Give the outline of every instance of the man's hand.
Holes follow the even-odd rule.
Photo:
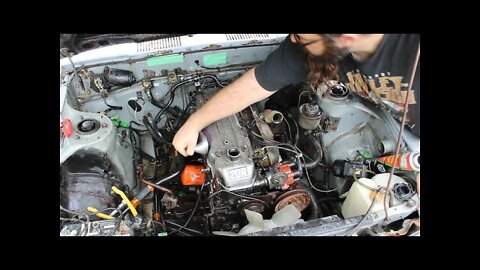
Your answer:
[[[173,142],[172,142],[175,148],[181,155],[186,156],[184,157],[193,155],[197,142],[200,131],[187,121],[178,131],[174,137]]]
[[[188,156],[193,155],[200,131],[212,123],[240,111],[250,105],[264,99],[273,94],[273,91],[268,91],[262,88],[258,83],[254,74],[254,69],[251,69],[240,78],[217,93],[212,98],[193,114],[189,118],[176,134],[173,140],[173,144],[177,151],[184,156]]]

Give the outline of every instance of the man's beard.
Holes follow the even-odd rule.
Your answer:
[[[328,47],[327,45],[323,54],[318,56],[314,55],[304,48],[307,54],[307,69],[309,70],[308,79],[309,82],[314,84],[323,82],[329,80],[339,80],[338,69],[339,61],[349,54],[348,48],[341,49],[337,47],[330,43]]]
[[[318,56],[314,55],[309,52],[308,51],[309,56],[319,63],[337,65],[339,61],[340,61],[348,55],[350,54],[348,48],[339,48],[333,45],[331,46],[327,46],[323,54]]]

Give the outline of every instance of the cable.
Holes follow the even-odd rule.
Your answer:
[[[203,235],[205,234],[201,232],[193,229],[187,228],[186,227],[182,229],[185,230],[197,233]],[[165,220],[165,222],[176,226],[179,227],[180,227],[182,226],[178,224],[168,220]]]
[[[167,176],[164,177],[155,183],[155,184],[160,186],[162,184],[174,178],[180,174],[183,170],[185,166],[185,158],[182,156],[180,156],[180,163],[179,163],[177,168],[176,171]]]
[[[142,121],[138,120],[137,116],[137,112],[136,108],[137,110],[137,106],[135,106],[134,115],[135,120],[139,121],[137,122],[141,122]],[[138,124],[137,125],[145,126],[145,125],[140,123],[140,124],[136,122],[134,122]],[[146,105],[144,104],[146,103],[142,104],[142,105]]]
[[[299,129],[298,125],[296,121],[290,113],[288,113],[287,116],[287,118],[291,119],[293,122],[296,128],[295,140],[294,138],[293,142],[295,146],[296,146],[298,142],[300,131],[299,133]]]
[[[74,218],[64,218],[60,217],[60,220],[65,221],[78,221],[83,223],[84,221],[80,219]]]
[[[294,140],[292,134],[290,125],[286,119],[285,122],[288,128],[290,137],[290,141],[293,142],[294,142]]]
[[[77,215],[85,214],[84,213],[78,212],[73,211],[65,208],[60,205],[60,210],[62,210],[69,213]]]
[[[327,193],[335,191],[343,187],[347,181],[345,178],[343,184],[333,189],[329,190],[321,190],[315,187],[312,183],[310,179],[309,174],[307,169],[305,169],[306,177],[312,189],[313,189],[319,192]],[[299,157],[303,160],[303,163],[305,163],[305,159],[303,157]]]
[[[180,115],[178,121],[177,126],[176,124],[175,130],[179,130],[177,129],[182,125],[180,125],[185,114],[190,110],[190,107],[194,102],[193,98],[184,109]]]
[[[263,203],[265,202],[259,199],[243,195],[238,194],[230,191],[228,190],[219,182],[219,183],[224,189],[217,191],[213,193],[208,197],[203,201],[205,201],[209,200],[209,199],[218,194],[222,192],[225,192],[235,196],[237,196],[241,198],[252,200],[255,200]]]
[[[133,129],[131,126],[132,121],[131,120],[129,127],[129,135],[131,143],[133,150],[133,154],[132,158],[133,164],[133,173],[135,184],[133,188],[131,189],[132,191],[137,187],[138,183],[137,167],[139,166],[140,160],[140,155],[139,151],[140,149],[140,145],[138,144],[137,146],[137,142],[134,134],[133,133]],[[140,139],[140,135],[138,134],[139,135],[139,139]]]
[[[189,83],[205,78],[212,78],[219,86],[224,87],[226,86],[221,83],[220,83],[218,79],[213,75],[208,74],[197,77],[196,77],[188,79],[184,81],[182,81],[174,85],[166,95],[170,93],[170,98],[164,108],[159,111],[159,112],[155,117],[155,122],[158,123],[160,122],[160,118],[167,108],[171,105],[173,101],[175,96],[175,92],[177,88],[186,84]]]
[[[87,221],[86,222],[88,227],[89,221],[90,223],[89,215],[86,213],[82,213],[73,211],[65,208],[60,205],[60,210],[73,214],[75,215],[71,217],[74,218],[76,216],[85,215]],[[83,229],[82,229],[79,234],[80,236],[82,231],[83,233]],[[89,231],[88,229],[87,233],[87,235]],[[83,226],[83,222],[80,220],[82,223]],[[62,219],[61,217],[60,219]]]
[[[201,199],[201,193],[205,184],[206,181],[204,181],[199,191],[198,192],[198,197],[195,205],[192,212],[189,217],[185,224],[176,230],[171,233],[172,234],[180,232],[183,228],[186,228],[190,222],[194,215],[196,210],[197,210],[199,203]]]
[[[143,122],[145,126],[150,133],[152,137],[153,140],[159,144],[163,144],[172,145],[172,143],[166,140],[157,129],[154,125],[152,125],[148,119],[147,115],[144,115],[143,120]]]
[[[375,191],[377,190],[373,188],[368,186],[360,181],[359,180],[356,175],[357,173],[357,171],[363,171],[368,172],[373,174],[377,174],[374,172],[369,170],[361,169],[356,169],[354,173],[353,172],[353,177],[356,182],[367,189],[372,190],[370,191]]]
[[[121,106],[117,106],[108,104],[106,100],[106,98],[103,98],[105,105],[111,109],[109,110],[121,110],[124,108]]]
[[[304,93],[310,93],[310,90],[308,90],[301,92],[301,94],[299,95],[298,104],[297,102],[297,107],[301,106],[300,105],[301,98]]]
[[[278,148],[283,150],[292,152],[298,155],[302,155],[302,153],[297,152],[287,148],[275,145],[266,145],[267,146],[263,146],[261,149],[269,147],[269,148],[273,147]]]
[[[120,225],[124,215],[123,212],[120,211],[120,215],[118,219],[117,218],[118,222],[115,226],[114,229],[106,236],[110,236],[114,234],[117,229],[118,229]]]
[[[366,213],[360,221],[354,228],[349,231],[346,232],[344,236],[351,236],[351,234],[355,233],[366,219],[366,218],[370,213],[373,208],[374,203],[375,203],[378,192],[383,188],[380,188],[376,190],[374,196],[372,200],[372,202],[368,209]]]

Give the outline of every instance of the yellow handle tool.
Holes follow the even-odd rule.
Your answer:
[[[136,217],[138,214],[134,206],[133,205],[124,193],[124,192],[120,190],[114,186],[112,186],[112,190],[116,193],[121,196],[123,200],[124,200],[131,211],[133,216]]]
[[[114,218],[114,217],[107,215],[103,213],[98,213],[95,215],[103,219],[109,219],[109,220]],[[97,209],[93,207],[88,207],[87,210],[88,211],[93,213],[98,212],[98,209]]]

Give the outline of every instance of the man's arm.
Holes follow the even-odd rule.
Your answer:
[[[173,140],[173,144],[177,151],[184,156],[193,155],[197,141],[199,132],[208,125],[214,122],[238,112],[250,105],[266,98],[273,94],[275,91],[267,91],[258,83],[254,73],[253,67],[241,77],[220,91],[215,95],[189,118],[176,134]]]

